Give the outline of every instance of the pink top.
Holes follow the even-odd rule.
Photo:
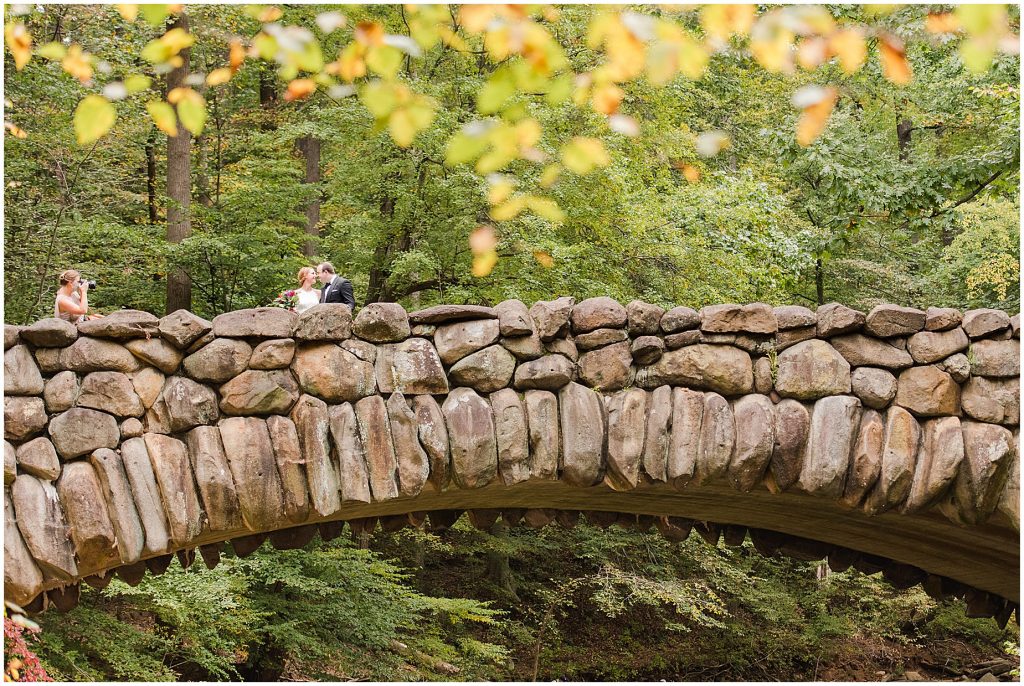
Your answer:
[[[76,314],[69,312],[62,312],[60,309],[59,302],[60,294],[55,299],[54,316],[72,323],[76,323],[83,319],[85,315]],[[76,305],[80,305],[81,303],[79,291],[73,291],[69,297],[74,301]]]

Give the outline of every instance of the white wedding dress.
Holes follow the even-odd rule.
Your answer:
[[[306,291],[299,289],[297,292],[297,302],[295,306],[295,312],[300,314],[316,304],[319,304],[321,294],[319,290],[313,289]]]

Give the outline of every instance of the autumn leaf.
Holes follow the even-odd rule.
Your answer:
[[[140,92],[149,88],[153,80],[145,75],[133,74],[125,78],[124,83],[126,89],[129,94]]]
[[[814,69],[821,65],[826,59],[828,52],[828,45],[824,39],[820,37],[808,37],[801,40],[797,52],[797,62],[804,69],[809,71]]]
[[[594,89],[592,97],[592,106],[595,111],[607,115],[611,115],[616,113],[624,96],[624,91],[613,84],[608,84]]]
[[[93,94],[86,97],[77,105],[73,118],[78,145],[87,145],[94,142],[107,133],[112,127],[116,120],[116,111],[113,105],[102,96]]]
[[[116,6],[121,17],[128,22],[133,22],[137,17],[139,10],[138,4],[118,4]]]
[[[17,138],[22,139],[27,138],[27,133],[22,129],[16,125],[11,122],[4,121],[4,128],[12,135]]]
[[[533,258],[544,268],[551,268],[554,264],[554,259],[547,251],[533,250]]]
[[[67,51],[65,47],[62,43],[54,41],[43,45],[36,49],[36,54],[41,57],[53,61],[62,60],[65,56]]]
[[[640,128],[639,124],[635,118],[625,115],[617,114],[609,117],[609,128],[613,131],[631,137],[637,137],[640,133]]]
[[[867,54],[867,47],[862,30],[855,28],[845,28],[837,31],[829,37],[829,48],[831,52],[838,56],[840,65],[847,74],[852,74],[858,71],[865,62]]]
[[[511,194],[515,187],[513,182],[507,177],[495,174],[488,178],[489,186],[487,195],[489,204],[496,205],[506,200]]]
[[[290,102],[308,97],[316,91],[316,82],[311,79],[305,78],[300,79],[293,79],[288,85],[286,92],[284,96],[284,100]]]
[[[264,9],[258,14],[257,19],[261,22],[266,23],[273,22],[279,19],[283,16],[282,10],[275,6],[271,6]]]
[[[565,217],[564,213],[555,201],[549,198],[534,196],[528,196],[526,200],[528,208],[536,214],[554,223],[560,223],[564,221]]]
[[[561,149],[562,162],[569,169],[580,175],[586,175],[596,168],[607,166],[610,162],[610,158],[604,147],[603,142],[599,139],[587,137],[575,137]]]
[[[353,42],[344,48],[341,53],[338,60],[338,73],[345,81],[352,82],[356,79],[366,75],[367,70],[364,58],[365,52],[365,47],[358,43]]]
[[[716,4],[702,7],[701,22],[705,31],[710,35],[721,40],[727,40],[732,34],[746,35],[750,30],[754,22],[756,7],[752,5]]]
[[[822,133],[834,108],[838,95],[836,89],[831,87],[825,88],[813,85],[800,88],[793,96],[793,104],[802,110],[797,126],[797,142],[802,146],[806,147],[815,141]]]
[[[15,61],[16,70],[20,71],[29,61],[31,57],[31,47],[32,41],[31,36],[24,24],[20,22],[8,23],[5,32],[5,37],[8,48],[13,56]]]
[[[927,15],[925,22],[925,27],[928,32],[933,33],[954,33],[960,29],[960,22],[956,15],[952,13],[947,12],[943,13],[931,13]]]
[[[476,228],[469,236],[469,244],[473,257],[472,274],[476,277],[484,277],[489,275],[498,261],[496,249],[497,239],[493,226],[483,225]]]
[[[151,101],[146,104],[146,108],[157,127],[166,134],[171,137],[177,137],[177,118],[172,107],[164,101]]]
[[[229,64],[232,74],[237,73],[244,61],[245,57],[245,52],[240,40],[236,39],[231,41],[229,49]]]
[[[70,47],[61,63],[63,69],[69,74],[75,77],[82,83],[88,82],[91,78],[93,73],[90,56],[86,53],[84,53],[79,45],[73,43]]]
[[[721,131],[708,131],[700,134],[697,138],[695,144],[696,150],[702,157],[711,157],[717,155],[720,151],[729,147],[731,143],[730,137],[725,133]]]
[[[206,85],[213,87],[229,82],[232,76],[231,68],[225,67],[213,70],[206,76]]]
[[[358,24],[354,32],[355,40],[368,47],[380,46],[384,45],[384,41],[385,31],[383,26],[376,22],[371,22],[363,21]]]
[[[175,103],[178,117],[182,125],[193,134],[197,136],[202,132],[207,116],[204,98],[197,92],[189,88],[177,88],[168,93],[168,101]],[[172,96],[177,95],[176,99],[172,100]]]
[[[912,70],[905,53],[905,47],[902,41],[894,36],[887,34],[880,36],[879,45],[880,57],[884,76],[893,83],[899,85],[908,85],[912,78]]]

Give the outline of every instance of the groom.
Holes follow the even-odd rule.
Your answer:
[[[336,274],[334,266],[328,262],[323,262],[317,268],[317,276],[324,286],[321,292],[320,303],[344,303],[354,310],[355,304],[352,285],[350,281]]]

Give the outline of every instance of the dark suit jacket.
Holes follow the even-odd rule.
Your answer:
[[[320,303],[344,303],[354,310],[355,304],[352,283],[343,277],[336,275],[330,284],[324,286],[321,293]]]

